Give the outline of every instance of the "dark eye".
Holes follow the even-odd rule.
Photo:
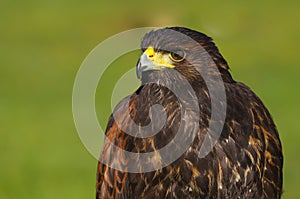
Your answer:
[[[182,50],[179,50],[171,52],[169,54],[170,59],[175,62],[180,62],[184,60],[186,55],[184,51]]]

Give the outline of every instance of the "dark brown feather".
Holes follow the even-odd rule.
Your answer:
[[[258,97],[246,85],[234,81],[228,71],[228,65],[210,38],[203,34],[185,28],[173,27],[172,30],[178,31],[191,37],[203,46],[215,62],[223,79],[226,92],[227,104],[225,124],[220,137],[210,153],[204,158],[199,158],[198,154],[202,143],[205,136],[209,135],[208,129],[211,113],[211,97],[201,75],[187,64],[178,66],[177,70],[187,78],[195,91],[198,98],[198,103],[200,111],[199,124],[196,136],[188,150],[177,160],[168,166],[146,173],[130,173],[113,169],[99,162],[97,176],[96,199],[121,198],[139,199],[158,198],[266,198],[275,199],[281,197],[282,189],[282,173],[283,159],[279,137],[274,123],[269,112]],[[170,142],[178,131],[181,115],[180,108],[190,105],[179,102],[175,94],[158,83],[151,83],[143,82],[146,84],[142,86],[135,93],[120,102],[114,111],[118,113],[115,118],[111,116],[109,120],[106,132],[107,139],[100,158],[108,160],[115,157],[117,151],[108,144],[109,141],[124,150],[137,153],[156,151]],[[148,138],[139,138],[126,134],[129,132],[137,134],[142,132],[133,132],[131,119],[137,124],[144,126],[151,122],[149,115],[150,107],[155,104],[159,104],[163,106],[167,114],[167,119],[166,123],[160,132]],[[166,29],[161,29],[147,34],[143,40],[142,45],[143,50],[150,45],[160,48],[166,42],[173,42],[163,34]],[[147,79],[164,81],[168,84],[178,83],[181,79],[175,79],[170,72],[150,73]],[[127,168],[130,161],[124,153],[118,161],[122,168]],[[192,123],[187,117],[185,123],[185,128],[193,128]],[[130,114],[126,116],[125,103],[130,100],[129,110]],[[155,116],[153,123],[160,123],[160,118]],[[118,127],[117,123],[123,125],[122,130]],[[157,153],[157,159],[161,158],[162,154]],[[218,106],[225,106],[220,101]],[[125,128],[127,133],[123,132]]]

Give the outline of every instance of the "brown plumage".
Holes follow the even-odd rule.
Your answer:
[[[174,27],[152,31],[144,36],[141,47],[144,53],[150,47],[154,48],[155,53],[170,54],[169,49],[184,49],[185,55],[178,54],[174,55],[175,60],[171,68],[165,67],[158,70],[146,69],[141,65],[142,57],[138,65],[137,72],[143,84],[137,91],[120,102],[109,119],[106,131],[106,138],[98,166],[96,192],[96,199],[106,199],[115,198],[119,199],[178,198],[266,198],[275,199],[281,197],[282,189],[282,173],[283,159],[279,137],[274,123],[269,112],[258,97],[244,84],[234,81],[229,72],[228,64],[219,52],[211,38],[203,34],[186,28]],[[109,141],[123,150],[135,153],[157,152],[150,164],[161,165],[166,157],[158,151],[174,139],[182,121],[185,129],[183,139],[190,136],[190,129],[196,129],[196,134],[187,150],[177,159],[170,164],[149,172],[128,172],[127,168],[137,163],[121,151],[111,146]],[[220,136],[210,152],[203,159],[198,156],[203,141],[206,136],[214,137],[214,132],[208,132],[211,113],[211,95],[200,71],[205,69],[212,77],[220,75],[224,83],[226,95],[226,101],[217,101],[217,107],[221,108],[226,106],[226,117],[224,121],[213,121],[216,122],[225,122]],[[168,86],[180,86],[185,78],[196,93],[200,114],[197,118],[193,113],[184,116],[182,111],[191,107],[188,100],[179,101],[178,96],[168,89]],[[144,138],[133,136],[142,134],[144,130],[133,129],[133,122],[140,126],[152,125],[152,129],[161,122],[160,114],[150,115],[150,106],[157,104],[163,105],[166,114],[166,121],[162,128],[157,134]],[[217,67],[217,71],[212,70],[205,57],[200,56],[203,50],[188,40],[180,39],[169,32],[175,31],[189,37],[198,43],[210,56]],[[108,162],[113,161],[119,170],[111,168],[101,162]],[[174,151],[170,151],[168,156],[172,157]],[[150,60],[152,56],[146,53]],[[192,121],[198,121],[197,125]],[[141,165],[135,165],[138,169]]]

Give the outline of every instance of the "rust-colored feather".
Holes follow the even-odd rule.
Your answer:
[[[147,79],[142,80],[144,84],[135,93],[121,101],[114,110],[115,115],[110,117],[106,132],[106,138],[98,166],[97,176],[96,199],[108,199],[113,198],[117,199],[180,198],[262,198],[277,199],[281,197],[282,191],[282,175],[283,159],[280,139],[275,125],[270,114],[259,98],[244,84],[234,81],[229,72],[227,63],[210,38],[203,34],[186,28],[174,27],[169,29],[181,32],[197,41],[209,54],[219,69],[211,75],[220,75],[225,83],[226,101],[218,101],[218,107],[226,106],[226,116],[221,135],[207,156],[199,158],[198,154],[205,137],[209,137],[213,145],[214,132],[208,130],[211,119],[211,95],[201,75],[187,62],[178,63],[175,69],[186,78],[191,85],[197,96],[200,114],[196,119],[194,114],[185,115],[181,112],[184,107],[190,107],[189,102],[184,100],[180,101],[174,93],[159,83],[163,81],[167,85],[180,85],[182,79],[173,76],[169,70],[160,71],[147,74]],[[186,134],[188,129],[196,129],[196,134],[190,146],[178,159],[164,167],[148,172],[130,173],[126,170],[130,165],[131,160],[124,152],[140,153],[153,152],[154,156],[150,161],[154,166],[164,163],[164,156],[158,151],[172,141],[176,134],[182,121]],[[143,130],[133,128],[134,123],[141,127],[150,124],[151,129],[155,129],[155,124],[159,124],[162,119],[158,116],[151,116],[150,107],[155,104],[160,104],[166,113],[166,120],[162,129],[155,135],[145,138],[134,136],[143,133]],[[176,40],[169,35],[165,35],[167,29],[160,29],[149,33],[142,40],[142,49],[152,45],[157,49],[166,45],[176,44]],[[102,162],[114,162],[119,171]],[[191,43],[185,43],[183,47],[191,49],[195,48]],[[196,54],[190,54],[190,58],[197,60]],[[196,120],[200,126],[195,126],[192,120]],[[170,151],[169,155],[172,156],[174,152]],[[112,143],[119,148],[112,147]],[[128,111],[126,105],[129,101]]]

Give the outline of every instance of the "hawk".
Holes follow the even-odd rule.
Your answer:
[[[280,198],[282,193],[282,175],[283,159],[281,143],[276,127],[269,112],[257,95],[245,84],[235,81],[230,74],[228,65],[211,38],[202,33],[184,27],[169,27],[151,31],[143,37],[141,44],[142,54],[136,66],[137,76],[141,81],[141,86],[131,95],[123,99],[116,107],[108,121],[103,149],[99,159],[97,172],[96,199],[147,199],[154,198],[158,199],[173,198],[266,198],[273,199]],[[217,83],[219,77],[223,85]],[[224,92],[224,99],[222,95],[222,87]],[[222,109],[225,113],[222,119]],[[221,127],[219,134],[217,127]]]

